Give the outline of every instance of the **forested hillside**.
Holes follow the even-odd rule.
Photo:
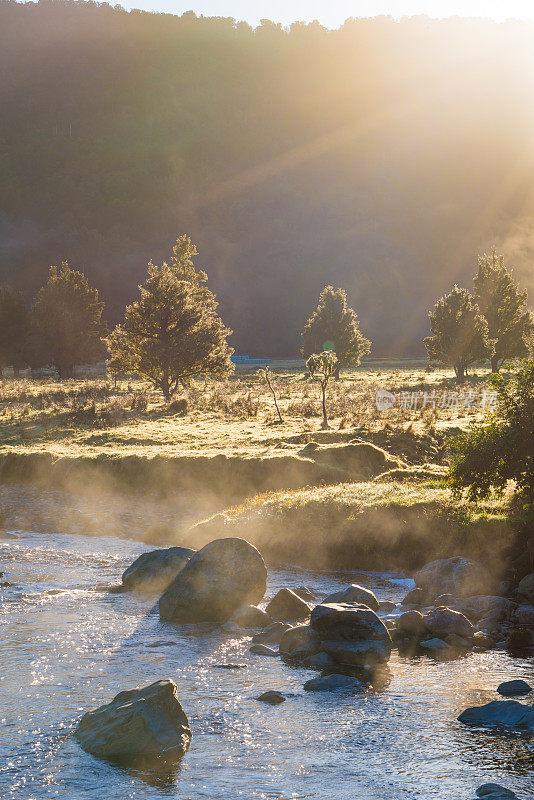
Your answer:
[[[389,18],[349,21],[336,32],[296,23],[288,32],[267,21],[255,30],[232,19],[128,13],[104,4],[50,1],[35,3],[0,2],[0,280],[33,293],[45,280],[49,266],[64,259],[85,272],[106,303],[106,317],[115,323],[144,275],[148,258],[163,261],[177,235],[186,231],[199,245],[200,259],[221,302],[221,315],[235,333],[231,341],[237,351],[284,356],[298,352],[300,331],[325,283],[344,286],[361,320],[362,332],[374,342],[373,354],[400,355],[424,351],[420,342],[428,327],[427,311],[454,282],[467,283],[475,270],[477,252],[498,246],[521,280],[534,289],[534,103],[534,24],[455,19],[435,22],[421,17],[396,22]]]

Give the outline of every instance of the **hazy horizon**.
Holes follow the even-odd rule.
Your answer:
[[[180,15],[192,9],[197,15],[231,17],[239,21],[245,21],[254,26],[258,25],[263,18],[286,26],[296,21],[309,22],[316,20],[326,27],[334,29],[340,27],[349,18],[364,18],[385,15],[397,18],[425,15],[434,20],[452,17],[489,19],[500,22],[512,19],[534,20],[534,6],[524,0],[516,0],[506,3],[495,0],[491,3],[480,0],[437,0],[431,3],[420,0],[366,0],[356,3],[351,0],[333,0],[329,2],[322,0],[264,0],[259,1],[245,0],[187,0],[144,0],[140,2],[133,1],[120,4],[128,10],[136,9]]]

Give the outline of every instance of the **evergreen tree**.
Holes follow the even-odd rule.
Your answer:
[[[534,319],[527,307],[527,290],[520,290],[511,273],[504,264],[504,257],[493,250],[491,255],[484,254],[478,258],[478,271],[474,278],[475,300],[487,321],[490,337],[495,340],[495,352],[491,359],[492,372],[497,373],[503,362],[509,359],[524,358],[528,354],[527,339],[534,331]]]
[[[429,313],[432,335],[423,340],[431,361],[439,362],[454,368],[458,383],[464,383],[466,375],[466,370],[472,363],[492,357],[494,353],[494,342],[489,336],[488,324],[468,291],[455,285],[453,291],[438,301],[433,311]]]
[[[231,333],[224,325],[216,311],[217,303],[214,294],[202,284],[208,279],[205,273],[197,271],[188,263],[197,250],[185,247],[171,267],[165,263],[160,267],[149,262],[146,283],[140,287],[140,300],[127,307],[123,324],[118,326],[106,340],[114,369],[141,375],[162,392],[166,400],[170,400],[180,383],[186,383],[192,378],[201,374],[226,375],[234,369],[231,360],[232,351],[226,340]],[[177,241],[185,245],[185,236]]]
[[[41,363],[54,365],[61,377],[73,377],[75,364],[93,363],[104,354],[102,339],[106,332],[106,326],[102,318],[104,303],[99,300],[98,291],[90,287],[84,274],[69,267],[68,262],[63,261],[60,269],[56,266],[51,267],[47,284],[39,291],[33,310],[34,326]]]
[[[347,307],[346,291],[341,288],[335,289],[331,286],[325,286],[320,296],[317,309],[307,322],[302,333],[303,345],[301,352],[304,359],[308,359],[311,355],[321,353],[325,351],[334,351],[338,360],[335,377],[338,377],[339,367],[355,367],[360,363],[361,357],[370,351],[371,343],[360,331],[358,317],[353,309]]]
[[[8,288],[0,288],[0,359],[3,366],[13,366],[14,376],[18,376],[21,369],[28,365],[30,358],[30,334],[31,326],[30,315],[23,297],[21,293],[15,292]]]

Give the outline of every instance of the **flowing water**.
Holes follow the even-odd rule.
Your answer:
[[[0,543],[0,565],[13,585],[1,589],[0,638],[0,796],[20,800],[55,798],[62,800],[189,799],[316,798],[322,800],[431,800],[470,800],[477,786],[490,781],[505,784],[525,800],[534,798],[533,741],[519,736],[493,734],[464,727],[455,719],[464,708],[498,698],[494,689],[504,678],[534,679],[534,665],[499,652],[473,654],[454,662],[436,663],[426,658],[404,659],[392,656],[390,681],[380,689],[357,695],[303,692],[303,683],[318,674],[285,664],[281,660],[249,654],[250,636],[205,629],[183,629],[159,622],[152,598],[110,593],[101,588],[118,582],[122,571],[146,546],[128,540],[21,531],[12,539]],[[83,712],[110,700],[118,691],[168,677],[174,679],[193,731],[192,747],[173,768],[137,770],[118,767],[84,753],[70,735]],[[399,600],[411,583],[390,575],[280,571],[270,572],[268,597],[279,587],[307,585],[322,595],[356,580],[372,587],[379,598]],[[273,708],[254,699],[266,689],[278,689],[289,695],[285,703]],[[221,669],[222,664],[241,664],[239,669]]]

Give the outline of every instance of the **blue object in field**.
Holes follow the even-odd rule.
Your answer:
[[[230,358],[234,364],[246,365],[249,364],[267,364],[271,362],[271,358],[252,358],[247,355],[234,355]]]

